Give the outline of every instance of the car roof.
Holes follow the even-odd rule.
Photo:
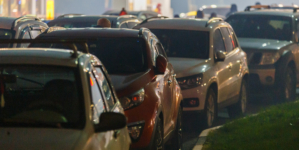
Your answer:
[[[5,29],[12,29],[12,26],[14,22],[17,18],[9,17],[0,17],[0,28]]]
[[[25,65],[29,64],[36,65],[51,65],[58,66],[73,67],[77,67],[77,58],[81,56],[84,53],[78,52],[79,56],[76,58],[72,57],[73,52],[72,50],[62,49],[41,48],[3,48],[1,49],[0,50],[0,64],[20,64]]]
[[[209,31],[213,29],[214,28],[207,27],[207,24],[209,20],[205,19],[193,19],[179,18],[176,18],[172,19],[151,19],[144,23],[142,23],[134,27],[135,28],[139,28],[143,27],[151,29],[171,29],[186,30],[190,30],[205,31]],[[211,23],[210,25],[214,25],[215,23]],[[219,22],[215,22],[217,23],[221,23]],[[188,25],[188,27],[185,26]]]
[[[292,9],[265,9],[261,10],[255,10],[249,11],[237,12],[232,15],[269,15],[280,16],[291,17],[295,15],[295,16],[299,15],[299,13],[294,13]]]
[[[41,34],[40,37],[67,37],[70,39],[74,38],[79,38],[83,36],[88,36],[89,38],[108,37],[136,37],[137,39],[139,31],[139,30],[130,29],[120,28],[69,28],[71,29],[62,30],[58,30],[45,34]]]

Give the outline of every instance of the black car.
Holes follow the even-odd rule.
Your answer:
[[[271,9],[267,6],[248,6],[246,10],[247,11],[235,13],[228,17],[226,21],[231,24],[235,31],[242,49],[247,53],[247,59],[250,75],[250,87],[251,95],[264,95],[266,94],[273,95],[275,99],[288,101],[296,99],[296,84],[298,84],[299,72],[299,55],[298,51],[299,47],[299,13],[296,8],[293,11],[289,10],[283,10]],[[250,10],[254,8],[258,10]]]
[[[6,17],[0,17],[0,39],[33,39],[43,32],[48,28],[47,24],[43,22],[39,19],[33,16],[23,16],[18,18]],[[0,44],[0,48],[13,47],[26,47],[29,45],[27,44]]]
[[[50,27],[54,26],[58,26],[66,28],[78,28],[93,27],[97,26],[97,21],[102,18],[107,18],[111,23],[111,27],[114,28],[132,28],[141,22],[138,20],[136,16],[129,15],[119,16],[106,15],[90,16],[78,14],[66,14],[68,15],[64,15],[60,16],[53,20],[48,23],[49,28]]]
[[[157,17],[159,14],[155,12],[151,11],[127,11],[128,16],[129,15],[132,15],[137,16],[138,19],[143,20],[153,17]],[[110,10],[111,11],[107,11],[102,15],[117,15],[117,17],[120,13],[120,11]]]

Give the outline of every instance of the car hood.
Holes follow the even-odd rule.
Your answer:
[[[139,90],[152,80],[153,76],[153,71],[150,69],[145,72],[143,72],[132,74],[110,74],[110,77],[115,90],[116,90],[117,96],[120,98],[124,96],[127,96]]]
[[[75,148],[75,145],[77,141],[82,133],[83,132],[79,130],[65,129],[61,129],[29,128],[0,128],[0,141],[1,149],[21,150],[24,149],[36,149],[51,150],[56,149],[71,150]]]
[[[292,42],[290,41],[284,41],[268,39],[264,39],[248,38],[238,38],[239,43],[242,48],[245,52],[248,50],[252,49],[257,50],[276,50],[276,51],[281,49],[281,48],[286,46],[290,44]]]
[[[168,57],[169,61],[173,66],[175,72],[177,76],[177,78],[186,77],[184,76],[189,76],[201,73],[208,69],[208,64],[207,66],[208,60],[204,59],[198,59],[186,58]]]

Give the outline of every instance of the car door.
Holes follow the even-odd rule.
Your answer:
[[[227,100],[234,98],[234,96],[233,94],[235,90],[238,87],[233,87],[236,86],[233,77],[235,72],[237,74],[235,71],[234,73],[233,67],[235,64],[237,60],[235,56],[236,56],[235,54],[234,47],[227,28],[225,27],[221,27],[220,29],[221,31],[225,46],[227,54],[226,55],[225,61],[228,63],[228,75],[227,73],[228,79],[226,83],[226,87],[228,88],[227,96]],[[238,72],[238,70],[236,71]]]
[[[241,69],[244,58],[243,60],[244,55],[240,55],[241,51],[241,48],[240,48],[236,38],[236,36],[234,32],[231,28],[226,28],[228,32],[231,43],[232,43],[233,49],[231,53],[232,61],[232,85],[232,97],[236,99],[238,98],[241,86],[242,78],[242,69]]]
[[[116,112],[118,113],[122,112],[123,114],[123,111],[119,102],[115,101],[117,100],[114,90],[112,88],[110,80],[109,80],[107,75],[101,66],[95,66],[94,69],[95,69],[93,72],[95,75],[97,83],[100,88],[101,92],[103,96],[104,101],[106,105],[106,108],[108,108],[108,111],[112,112]],[[110,132],[110,136],[112,133],[112,138],[111,138],[109,143],[107,146],[108,149],[113,149],[117,150],[129,148],[129,136],[126,128],[122,129],[113,131],[107,131]]]
[[[222,103],[226,101],[225,100],[229,99],[230,93],[231,92],[229,88],[230,79],[231,75],[231,66],[229,57],[222,61],[215,62],[218,70],[218,99],[218,103]],[[228,53],[226,50],[226,48],[224,42],[224,38],[219,28],[215,30],[213,34],[213,48],[214,56],[218,51],[222,51],[226,54]]]
[[[163,89],[162,98],[163,96],[162,102],[164,117],[164,135],[167,135],[171,130],[171,128],[173,125],[171,118],[172,112],[171,113],[172,101],[172,89],[173,81],[172,77],[173,71],[171,64],[168,64],[168,65],[164,74],[163,79]],[[159,54],[160,55],[158,50],[156,46],[157,46],[158,40],[155,38],[153,38],[152,41],[152,48],[155,52],[156,58]],[[161,55],[163,55],[162,53]]]

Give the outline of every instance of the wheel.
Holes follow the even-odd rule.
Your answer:
[[[239,97],[239,99],[237,103],[232,105],[228,107],[228,113],[231,118],[234,118],[238,116],[243,115],[246,111],[247,106],[248,102],[248,97],[247,93],[248,89],[247,88],[247,84],[246,80],[243,79],[241,85]]]
[[[163,142],[164,136],[164,132],[163,123],[161,119],[162,118],[158,118],[158,120],[156,124],[157,126],[156,125],[155,137],[154,141],[153,150],[163,150],[164,148],[164,140]]]
[[[206,99],[204,113],[204,125],[207,129],[208,128],[212,127],[213,124],[216,119],[217,115],[217,100],[216,95],[213,89],[209,89]]]
[[[183,148],[183,138],[182,121],[182,108],[180,107],[178,111],[177,122],[175,132],[175,134],[171,140],[170,143],[166,149],[173,150],[182,150]]]

